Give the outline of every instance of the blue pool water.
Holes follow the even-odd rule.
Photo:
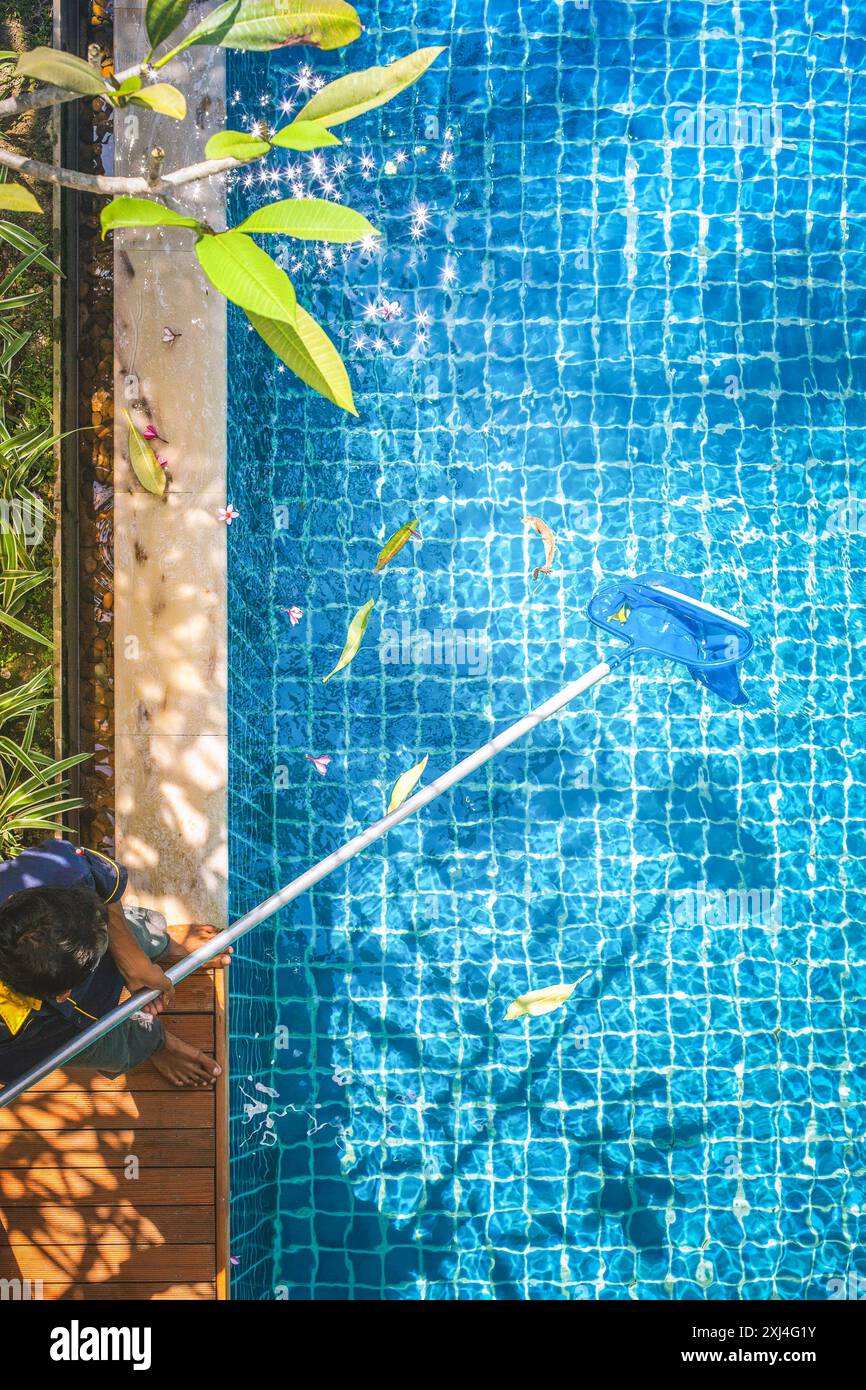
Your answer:
[[[234,183],[232,216],[299,187],[355,205],[383,231],[382,246],[323,253],[275,241],[308,308],[328,326],[350,366],[360,418],[355,421],[301,387],[231,313],[230,497],[242,515],[230,528],[232,912],[237,915],[382,814],[395,777],[429,753],[429,779],[599,658],[583,607],[602,578],[664,567],[697,580],[707,598],[751,619],[758,641],[742,712],[720,704],[671,666],[619,675],[244,940],[232,975],[233,1292],[251,1299],[830,1298],[866,1286],[864,856],[866,852],[866,725],[862,678],[866,406],[866,22],[832,0],[594,0],[386,1],[361,7],[367,33],[345,51],[229,56],[230,126],[304,101],[302,62],[327,77],[436,43],[449,49],[412,92],[342,129],[347,141],[320,164],[281,154],[279,183]],[[503,1021],[511,999],[589,973],[566,1007],[541,1019]],[[324,685],[354,611],[372,597],[377,607],[354,665]],[[421,533],[380,576],[371,574],[382,540],[418,514]],[[538,514],[558,537],[553,572],[533,583],[542,543],[522,520]],[[322,778],[305,755],[332,758]]]

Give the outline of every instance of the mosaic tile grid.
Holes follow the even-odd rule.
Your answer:
[[[326,250],[271,243],[348,361],[361,419],[353,421],[299,386],[232,314],[230,481],[240,520],[230,529],[232,909],[235,916],[382,813],[395,776],[428,752],[433,776],[599,658],[582,611],[601,578],[663,567],[698,580],[708,598],[749,616],[759,640],[743,712],[720,706],[672,668],[636,668],[539,732],[244,941],[233,976],[234,1296],[258,1298],[829,1298],[865,1275],[863,942],[866,769],[860,652],[864,636],[861,454],[864,441],[866,21],[827,0],[622,3],[382,3],[363,7],[366,35],[340,54],[231,55],[228,78],[231,126],[302,104],[311,81],[440,42],[449,49],[411,93],[342,129],[347,143],[321,158],[277,156],[278,180],[237,179],[234,214],[301,188],[357,206],[383,231],[383,246]],[[528,1022],[502,1020],[511,998],[591,971],[565,1010]],[[458,665],[403,662],[403,642],[439,630],[474,635]],[[363,648],[348,672],[323,685],[353,612],[370,597],[377,603]],[[378,577],[370,573],[383,538],[418,514],[423,535]],[[553,574],[532,583],[542,544],[521,518],[542,515],[559,539]],[[304,755],[332,757],[322,779]],[[303,608],[297,628],[278,609]]]

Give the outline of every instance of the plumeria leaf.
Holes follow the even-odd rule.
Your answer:
[[[244,132],[226,130],[213,135],[208,141],[205,148],[205,155],[207,159],[235,158],[241,162],[259,158],[268,153],[272,144],[263,138]]]
[[[139,76],[135,75],[127,78],[112,92],[115,97],[128,96],[138,91],[143,86],[143,79]]]
[[[419,50],[386,66],[377,66],[341,77],[321,88],[298,114],[298,120],[308,121],[315,120],[328,127],[350,120],[371,109],[383,105],[418,80],[437,57],[446,50],[442,47],[430,47]]]
[[[145,15],[146,30],[151,49],[154,49],[166,40],[185,19],[190,6],[190,0],[148,0]]]
[[[578,980],[571,984],[561,984],[529,992],[519,997],[509,1005],[505,1016],[506,1021],[523,1016],[537,1017],[553,1011],[566,1003],[579,983],[586,979],[591,972],[587,972]]]
[[[427,754],[421,761],[399,777],[393,787],[388,806],[388,814],[397,809],[407,798],[413,790],[425,771],[429,756]]]
[[[333,242],[349,242],[360,241],[367,235],[380,235],[363,215],[343,205],[316,198],[291,198],[270,204],[256,210],[241,223],[236,230],[256,234],[286,234],[297,238],[325,240]]]
[[[117,197],[103,209],[99,218],[103,240],[109,231],[129,227],[179,226],[201,231],[201,224],[194,218],[183,215],[147,199],[128,197]]]
[[[187,112],[186,99],[181,91],[168,83],[157,83],[145,87],[129,98],[130,104],[143,106],[158,113],[179,121],[185,119]]]
[[[378,573],[392,560],[407,543],[420,524],[420,518],[415,518],[396,531],[388,540],[380,552],[373,572]]]
[[[332,670],[323,679],[323,683],[328,681],[332,676],[344,668],[352,661],[360,647],[375,601],[371,599],[357,611],[350,623],[345,644],[339,660]]]
[[[109,88],[107,83],[98,71],[81,58],[63,51],[46,47],[39,47],[20,55],[16,70],[20,76],[32,78],[81,95],[105,95]]]
[[[212,44],[250,51],[263,51],[300,44],[308,44],[327,51],[355,41],[362,31],[361,21],[353,7],[342,0],[226,0],[196,26],[173,52],[195,44]]]
[[[129,413],[124,411],[129,429],[128,448],[130,464],[143,487],[149,492],[160,496],[164,494],[166,486],[166,475],[159,463],[154,450],[135,425]]]
[[[338,145],[343,142],[320,122],[307,120],[296,120],[275,133],[271,138],[272,145],[297,151],[305,151],[317,148]]]
[[[545,552],[545,565],[534,567],[532,575],[533,580],[537,580],[540,574],[550,575],[556,547],[556,541],[553,531],[541,518],[531,515],[526,515],[523,519],[524,525],[532,526],[542,539]]]
[[[0,186],[0,209],[16,212],[29,213],[40,213],[42,210],[37,200],[30,190],[21,184],[4,182]]]
[[[249,237],[236,229],[224,233],[202,236],[196,244],[196,254],[206,276],[225,297],[248,312],[295,325],[297,309],[294,287],[285,272]]]
[[[247,315],[254,328],[285,365],[306,384],[337,406],[351,414],[357,415],[350,382],[342,359],[327,334],[301,306],[297,305],[295,326],[253,314]]]

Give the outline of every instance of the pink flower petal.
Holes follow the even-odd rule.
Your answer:
[[[322,776],[326,775],[327,768],[331,760],[330,756],[322,755],[315,757],[308,755],[304,755],[313,765],[318,773]]]

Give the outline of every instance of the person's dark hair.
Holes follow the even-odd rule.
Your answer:
[[[107,914],[103,903],[91,888],[36,888],[19,891],[0,905],[0,980],[17,993],[43,999],[55,998],[78,986],[92,973],[108,946]]]

